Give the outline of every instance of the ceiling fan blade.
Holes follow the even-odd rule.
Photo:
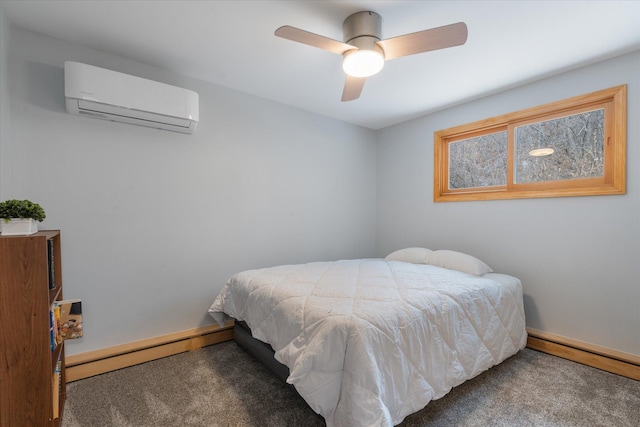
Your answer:
[[[359,98],[363,88],[366,78],[355,77],[347,75],[345,83],[341,100],[343,102],[351,101]]]
[[[468,33],[467,27],[464,22],[457,23],[413,33],[400,36],[376,42],[384,51],[385,60],[393,59],[418,53],[446,48],[461,45],[466,42]]]
[[[290,26],[282,26],[275,31],[274,34],[279,37],[308,45],[339,54],[342,54],[348,50],[357,49],[354,46],[329,38]]]

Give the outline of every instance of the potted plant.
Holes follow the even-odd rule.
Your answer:
[[[45,212],[39,204],[26,200],[16,200],[14,199],[0,202],[0,229],[2,235],[29,235],[38,232],[37,222],[42,222],[46,217]]]

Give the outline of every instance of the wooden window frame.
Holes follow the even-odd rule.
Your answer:
[[[615,87],[483,120],[434,132],[434,202],[491,200],[500,199],[535,198],[626,194],[626,84]],[[604,173],[602,177],[527,183],[514,183],[514,129],[518,126],[604,108],[604,150],[605,156]],[[505,130],[507,131],[507,186],[453,189],[449,189],[449,143]]]

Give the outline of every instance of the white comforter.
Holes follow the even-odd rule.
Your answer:
[[[363,259],[284,266],[246,271],[233,275],[209,309],[209,313],[221,324],[227,316],[246,321],[257,339],[269,343],[276,351],[275,358],[290,368],[289,382],[316,412],[324,416],[328,426],[391,426],[399,423],[408,415],[423,408],[429,401],[443,396],[453,387],[477,375],[524,348],[526,340],[522,287],[519,279],[499,274],[489,274],[479,277],[434,266],[376,259]]]

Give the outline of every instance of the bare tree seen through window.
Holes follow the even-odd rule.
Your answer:
[[[457,141],[449,143],[449,188],[452,189],[503,186],[507,184],[507,132],[503,131]]]
[[[566,180],[599,177],[603,176],[604,170],[604,109],[591,111],[518,127],[515,130],[515,182],[521,183]],[[538,157],[530,155],[531,151],[540,148],[553,148],[553,154]]]

